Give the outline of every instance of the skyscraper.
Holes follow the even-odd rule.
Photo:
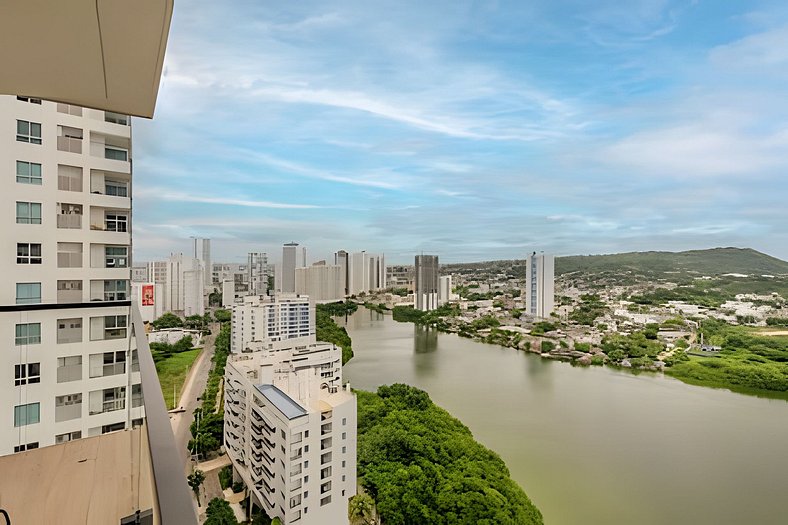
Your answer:
[[[343,250],[340,250],[335,253],[334,260],[334,264],[340,267],[340,285],[343,295],[349,295],[349,257],[347,252]]]
[[[283,245],[283,253],[280,274],[281,272],[281,285],[278,286],[279,291],[286,293],[295,293],[295,268],[300,266],[299,261],[299,256],[304,257],[297,251],[298,243],[292,242]]]
[[[534,252],[526,258],[526,271],[525,302],[527,314],[541,318],[548,318],[554,309],[554,256]]]
[[[439,267],[438,256],[432,255],[417,255],[415,258],[415,308],[424,311],[435,310],[438,306],[439,282]]]
[[[210,239],[204,238],[194,238],[194,258],[199,260],[202,264],[204,272],[203,278],[205,287],[209,287],[212,283],[211,243]]]
[[[268,293],[268,258],[266,252],[250,252],[248,255],[247,266],[248,278],[249,294],[254,295],[264,295]]]

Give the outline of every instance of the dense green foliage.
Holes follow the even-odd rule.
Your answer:
[[[194,420],[190,428],[192,437],[188,445],[189,450],[196,451],[199,455],[219,449],[223,436],[223,413],[221,401],[217,399],[226,364],[230,351],[231,327],[229,323],[224,323],[215,341],[215,350],[212,360],[212,367],[209,373],[206,388],[202,397],[202,407],[195,410],[194,415]],[[197,421],[198,417],[200,422],[198,427]]]
[[[207,330],[209,325],[212,320],[210,313],[207,313],[203,316],[199,315],[195,315],[189,316],[184,319],[184,327],[188,329],[199,330]]]
[[[626,271],[660,273],[680,271],[696,272],[705,275],[718,275],[728,273],[737,273],[763,275],[788,274],[788,262],[767,255],[751,249],[729,248],[717,248],[705,250],[696,250],[681,252],[636,252],[605,255],[556,257],[555,271],[557,275],[573,272]]]
[[[157,319],[151,322],[151,325],[157,330],[169,328],[183,327],[183,320],[178,316],[170,312],[167,312]]]
[[[664,349],[664,345],[647,330],[626,335],[616,334],[610,335],[604,338],[602,344],[602,349],[611,361],[615,363],[619,363],[624,359],[629,359],[633,366],[637,366],[650,365]],[[631,361],[638,358],[638,361]]]
[[[214,313],[214,317],[217,322],[223,323],[231,321],[232,314],[229,310],[221,309],[217,309]]]
[[[595,320],[607,313],[610,310],[597,294],[585,294],[580,297],[581,301],[573,310],[569,315],[569,319],[583,325],[593,326]]]
[[[187,476],[187,483],[192,489],[195,494],[199,507],[200,503],[200,486],[204,483],[205,477],[203,471],[199,470],[195,470]]]
[[[766,318],[766,324],[769,326],[788,327],[788,317],[782,318],[772,317]]]
[[[205,525],[237,525],[239,524],[230,505],[226,500],[219,498],[213,498],[208,504],[206,511],[206,518]]]
[[[358,391],[358,471],[360,483],[376,501],[380,517],[386,525],[431,524],[525,525],[542,523],[541,514],[509,475],[508,469],[498,455],[476,442],[467,427],[444,410],[433,404],[426,392],[401,384],[379,387],[377,394]]]
[[[433,326],[444,330],[448,327],[445,318],[454,317],[458,316],[460,312],[458,305],[447,303],[431,311],[424,311],[418,310],[411,306],[395,306],[392,310],[392,316],[395,321],[402,322],[412,322],[416,324]]]
[[[544,321],[539,321],[541,322],[536,322],[533,326],[531,330],[531,335],[542,335],[546,333],[546,332],[550,332],[555,330],[559,327],[555,324],[550,322]]]
[[[350,302],[337,302],[339,303],[319,304],[316,308],[316,337],[318,341],[333,343],[341,348],[342,352],[342,365],[346,364],[353,356],[351,340],[345,328],[338,325],[331,316],[334,315],[345,315],[345,313],[351,313],[357,309],[357,304]]]
[[[169,358],[174,354],[185,352],[191,350],[193,347],[193,341],[192,336],[188,335],[181,338],[180,340],[173,344],[158,342],[151,342],[149,345],[154,362],[157,363]]]
[[[228,488],[232,485],[232,466],[228,465],[223,468],[219,471],[218,476],[221,488],[224,490]]]
[[[201,349],[195,349],[173,354],[169,357],[157,360],[155,364],[158,378],[168,410],[176,407],[177,399],[180,394],[187,375],[193,364],[201,352]]]
[[[368,301],[363,303],[363,306],[369,309],[379,313],[383,314],[389,310],[384,304],[375,303],[369,302]]]
[[[735,326],[713,319],[707,319],[702,322],[701,331],[709,344],[718,345],[723,348],[718,357],[694,357],[686,361],[674,364],[667,372],[671,375],[686,382],[733,389],[780,392],[788,392],[788,337],[775,337],[759,336],[753,329],[741,326]]]
[[[208,298],[208,303],[210,307],[221,306],[222,302],[222,292],[215,288],[209,295]]]

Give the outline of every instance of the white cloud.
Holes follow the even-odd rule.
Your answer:
[[[177,202],[188,202],[208,204],[216,204],[232,206],[278,209],[315,209],[323,207],[318,205],[286,203],[258,200],[236,199],[237,198],[203,196],[180,192],[162,188],[149,187],[142,189],[135,189],[135,197],[139,198],[170,201]]]

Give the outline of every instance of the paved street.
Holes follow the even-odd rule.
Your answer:
[[[185,468],[185,473],[191,473],[192,465],[187,448],[188,441],[191,437],[189,428],[193,418],[193,412],[201,402],[197,398],[201,396],[206,386],[208,375],[211,365],[211,361],[215,349],[214,344],[216,335],[221,327],[217,322],[211,325],[212,334],[204,339],[203,350],[193,366],[182,390],[179,406],[184,412],[169,414],[177,448],[181,452]]]

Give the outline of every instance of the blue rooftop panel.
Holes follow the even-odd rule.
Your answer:
[[[300,405],[290,397],[275,386],[270,384],[263,384],[261,385],[255,385],[255,388],[283,414],[290,420],[306,415],[307,411]]]

